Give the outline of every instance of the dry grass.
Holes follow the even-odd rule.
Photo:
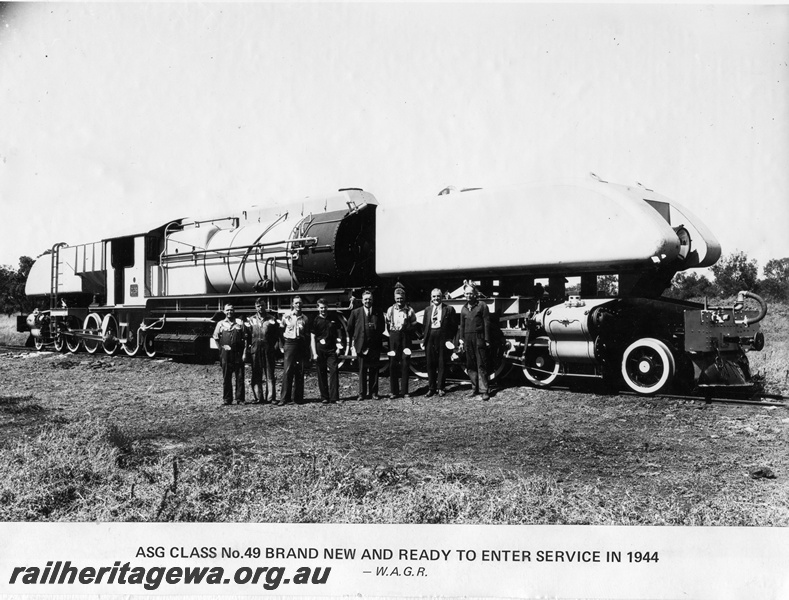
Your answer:
[[[28,337],[28,333],[20,333],[16,331],[16,316],[11,316],[0,314],[0,346],[5,345],[24,345]]]
[[[764,376],[767,391],[778,394],[789,395],[789,305],[777,303],[769,304],[768,313],[761,325],[761,329],[765,336],[765,346],[762,351],[749,353],[749,359],[753,373]]]
[[[487,403],[467,397],[467,384],[456,384],[445,398],[352,402],[326,407],[314,402],[275,409],[264,406],[220,406],[219,366],[79,354],[0,352],[0,520],[11,521],[242,521],[265,522],[594,524],[789,526],[789,410],[532,389],[512,382]],[[763,354],[751,353],[754,369],[766,375],[769,388],[786,390],[786,345],[789,341],[789,309],[772,306],[764,326],[768,342]],[[355,397],[353,375],[341,375],[341,396]],[[775,479],[751,477],[758,468],[771,469]],[[308,377],[307,398],[317,397],[314,380]]]
[[[249,521],[260,522],[609,524],[614,525],[786,525],[789,521],[783,487],[742,479],[728,490],[726,484],[715,484],[698,472],[679,474],[668,482],[652,476],[645,490],[620,488],[600,479],[591,482],[544,472],[527,475],[500,471],[490,472],[466,463],[436,465],[429,474],[402,467],[368,467],[315,446],[276,460],[272,454],[238,447],[228,443],[164,453],[97,421],[44,429],[36,438],[8,447],[0,453],[0,471],[11,474],[0,482],[0,518],[7,520]]]

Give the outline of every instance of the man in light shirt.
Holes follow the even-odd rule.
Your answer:
[[[282,317],[282,326],[283,348],[284,354],[283,363],[283,381],[280,399],[278,406],[292,402],[299,403],[303,402],[304,388],[304,373],[305,363],[308,358],[310,334],[308,317],[302,313],[302,299],[296,295],[292,300],[292,309]]]
[[[409,359],[411,352],[410,348],[411,338],[417,321],[414,310],[406,304],[405,291],[403,287],[396,287],[394,294],[395,303],[385,313],[386,324],[389,331],[389,359],[390,387],[393,399],[399,397],[402,392],[406,398],[410,398],[409,391]]]

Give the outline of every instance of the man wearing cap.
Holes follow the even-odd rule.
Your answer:
[[[362,306],[355,309],[350,314],[347,326],[352,340],[352,352],[359,361],[359,369],[358,400],[364,400],[369,392],[374,400],[379,399],[378,392],[379,377],[378,373],[383,334],[385,327],[384,317],[380,310],[373,307],[373,296],[371,291],[365,291],[362,296]]]
[[[312,355],[315,362],[319,389],[322,403],[326,404],[339,402],[339,394],[338,357],[342,350],[342,341],[338,334],[336,324],[328,316],[328,307],[325,299],[321,298],[317,300],[318,315],[314,317],[311,327],[311,343]]]
[[[414,311],[405,301],[405,289],[397,286],[394,293],[394,303],[387,311],[385,315],[386,325],[389,331],[389,359],[390,387],[393,399],[399,397],[401,390],[406,398],[410,398],[409,391],[409,358],[411,353],[410,344],[416,322],[416,316]]]
[[[426,365],[428,377],[428,388],[427,397],[431,397],[437,393],[442,398],[445,394],[445,387],[446,375],[445,368],[447,357],[450,351],[446,344],[454,339],[457,329],[456,310],[450,305],[444,304],[441,290],[437,288],[431,291],[431,302],[425,310],[423,320],[423,338],[420,345],[426,351]]]
[[[472,384],[471,396],[482,393],[482,400],[486,402],[489,398],[487,359],[487,349],[490,344],[490,317],[487,305],[478,301],[478,292],[474,286],[468,283],[464,287],[464,292],[466,303],[461,310],[459,332],[459,345],[461,351],[465,351],[467,372]]]
[[[265,303],[262,298],[258,298],[255,303],[256,314],[248,318],[247,323],[249,347],[251,358],[252,372],[250,384],[255,401],[259,403],[276,402],[275,364],[277,347],[280,336],[280,326],[274,316],[267,313],[264,307]],[[265,387],[262,385],[265,378]]]
[[[244,366],[246,339],[243,321],[234,317],[235,311],[233,304],[228,304],[224,307],[225,319],[216,324],[213,337],[220,351],[220,362],[223,378],[223,403],[227,405],[232,404],[234,396],[237,404],[244,404],[245,389],[244,374]],[[235,397],[232,389],[235,383]]]
[[[305,363],[308,359],[310,334],[308,318],[302,312],[302,299],[296,295],[292,300],[292,309],[282,317],[282,331],[284,355],[283,362],[283,381],[280,401],[277,405],[287,404],[292,401],[298,404],[303,401],[304,389],[304,373]]]

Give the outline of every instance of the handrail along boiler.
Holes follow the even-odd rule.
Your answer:
[[[758,327],[768,308],[759,296],[743,291],[732,305],[716,307],[661,297],[678,271],[713,265],[721,255],[720,244],[703,222],[681,205],[644,187],[611,184],[594,177],[580,182],[459,191],[448,187],[438,195],[379,205],[374,196],[355,187],[273,208],[254,207],[214,218],[171,220],[147,231],[74,246],[58,242],[32,266],[26,288],[28,296],[48,299],[49,308],[23,317],[19,329],[30,329],[37,347],[53,346],[55,350],[210,357],[213,327],[224,304],[230,300],[243,312],[252,313],[255,297],[265,297],[268,311],[283,313],[296,293],[313,309],[318,296],[327,299],[347,345],[346,318],[363,288],[377,288],[380,301],[389,302],[395,281],[404,285],[420,319],[432,287],[455,291],[464,279],[476,280],[498,326],[491,354],[498,374],[514,365],[531,384],[542,387],[570,378],[602,379],[644,395],[676,389],[720,388],[746,391],[757,387],[745,353],[763,348],[764,338]],[[598,276],[618,275],[617,295],[602,298],[597,291]],[[580,277],[580,295],[565,297],[566,277]],[[460,308],[463,303],[459,291],[446,301]],[[420,372],[420,352],[414,353],[414,372]],[[537,279],[549,281],[546,291],[535,285]]]

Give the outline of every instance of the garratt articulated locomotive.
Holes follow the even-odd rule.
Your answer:
[[[26,289],[28,296],[48,299],[49,308],[21,318],[20,329],[30,330],[38,347],[52,346],[59,351],[210,357],[212,330],[224,303],[232,301],[240,312],[252,313],[255,298],[264,297],[270,312],[284,312],[295,294],[302,296],[308,313],[320,296],[327,300],[346,340],[345,320],[363,288],[376,288],[387,301],[396,281],[407,287],[413,308],[423,309],[433,287],[454,291],[465,278],[475,280],[499,327],[500,336],[491,351],[499,372],[515,365],[533,385],[546,386],[568,377],[598,378],[648,395],[677,385],[689,390],[703,386],[742,389],[755,386],[745,352],[763,348],[764,340],[757,324],[767,312],[763,299],[744,292],[731,307],[713,307],[660,297],[678,271],[715,264],[721,253],[720,244],[702,222],[681,205],[642,186],[613,185],[594,177],[579,183],[490,189],[444,190],[439,195],[380,207],[372,194],[353,188],[279,208],[252,208],[210,219],[175,219],[149,231],[78,245],[57,244],[32,266]],[[612,297],[598,297],[598,276],[618,275],[618,293]],[[566,277],[580,277],[580,295],[565,298]],[[545,292],[534,283],[538,278],[549,281]],[[459,308],[463,302],[459,297],[447,300]],[[418,352],[412,363],[419,372]],[[757,310],[744,310],[752,300]]]

